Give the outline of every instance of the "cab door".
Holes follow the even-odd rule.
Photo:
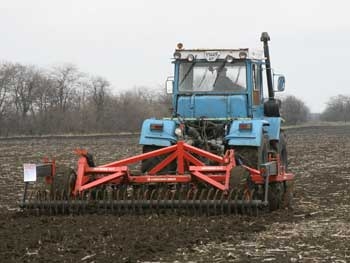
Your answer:
[[[261,77],[261,65],[253,63],[252,66],[252,87],[252,96],[253,108],[254,106],[256,107],[262,104],[262,87],[261,82],[262,84]]]

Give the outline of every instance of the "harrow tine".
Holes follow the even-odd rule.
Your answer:
[[[34,202],[34,207],[36,215],[38,216],[40,215],[39,211],[40,213],[39,209],[41,200],[40,202],[40,193],[38,192],[36,192],[36,202]]]
[[[255,204],[254,207],[254,211],[253,216],[258,217],[259,215],[259,209],[257,204]]]
[[[143,200],[149,200],[150,198],[151,193],[150,193],[149,189],[146,189],[144,193],[143,194]],[[145,209],[144,212],[147,213],[148,211],[148,209]]]
[[[190,210],[191,212],[191,203],[190,205],[191,196],[193,193],[192,194],[192,189],[189,189],[186,195],[186,213],[187,215],[191,215]]]
[[[75,215],[76,213],[76,201],[77,197],[73,196],[70,196],[67,192],[67,198],[69,201],[69,214],[71,215]]]
[[[125,188],[121,188],[120,191],[120,201],[124,201],[126,198],[127,194]],[[122,202],[120,206],[120,211],[121,215],[126,214],[127,210],[126,203],[124,202]]]
[[[175,213],[174,201],[175,195],[175,191],[170,191],[171,199],[170,197],[171,203],[171,212],[174,213]]]
[[[235,215],[238,215],[238,211],[239,213],[237,204],[238,198],[238,191],[235,191],[234,207]]]
[[[50,194],[47,199],[48,204],[49,208],[49,215],[52,216],[53,214],[52,201],[51,194]]]
[[[167,204],[168,202],[167,189],[163,188],[162,187],[160,196],[159,200],[160,210],[160,214],[165,214],[165,210],[166,210],[163,204]]]
[[[138,212],[141,216],[143,214],[143,210],[142,205],[140,201],[142,200],[143,193],[143,189],[142,188],[138,188],[137,191],[138,208]]]
[[[187,206],[186,203],[187,193],[186,189],[182,188],[181,188],[180,192],[181,200],[180,198],[181,202],[181,203],[179,207],[179,213],[183,215],[186,215],[187,209],[186,210]]]
[[[46,190],[44,194],[45,209],[45,213],[49,215],[51,215],[51,206],[50,197],[49,199],[48,194]]]
[[[208,192],[206,202],[206,209],[207,207],[206,211],[206,215],[209,216],[210,214],[210,207],[209,202],[211,199],[212,193],[214,190],[212,187]]]
[[[132,188],[131,194],[129,191],[128,196],[129,197],[131,198],[126,201],[130,201],[130,206],[129,208],[132,213],[135,214],[136,210],[135,212],[135,207],[134,192],[134,188]]]
[[[202,215],[203,211],[202,208],[202,201],[205,194],[205,189],[201,189],[199,197],[199,206],[198,211],[199,215]]]
[[[78,196],[71,196],[69,197],[71,201],[71,208],[72,214],[77,215],[79,215],[80,205],[80,195],[76,195]]]
[[[196,202],[198,195],[199,190],[197,189],[196,188],[193,192],[192,205],[192,215],[195,215],[193,216],[197,215],[198,211],[196,207]]]
[[[153,199],[155,194],[155,190],[153,189],[152,188],[150,195],[150,212],[152,213],[154,209],[154,207],[153,202],[154,204]]]
[[[91,199],[91,192],[89,189],[88,191],[81,193],[82,197],[82,213],[84,214],[89,213],[89,206],[88,208],[87,204]]]
[[[222,216],[224,213],[224,202],[226,201],[225,198],[225,192],[221,192],[220,205],[220,211]]]
[[[77,215],[89,213],[108,214],[108,213],[120,215],[133,214],[139,215],[144,214],[153,213],[158,215],[172,213],[179,215],[198,216],[204,215],[211,216],[238,214],[245,214],[251,216],[255,216],[259,215],[262,204],[262,200],[255,200],[253,197],[253,192],[242,191],[235,189],[231,189],[227,192],[222,191],[213,187],[209,188],[204,188],[188,187],[185,185],[180,185],[163,186],[155,187],[152,185],[148,188],[140,186],[132,187],[123,186],[121,187],[89,190],[82,192],[75,196],[64,190],[37,190],[29,191],[27,199],[23,204],[24,211],[38,215],[47,215],[68,214]]]
[[[244,193],[245,192],[241,193],[240,197],[241,205],[242,215],[247,215],[248,213],[247,206],[246,206],[244,201],[245,201]]]
[[[177,215],[181,215],[181,214],[182,202],[183,204],[182,200],[183,194],[182,196],[183,192],[183,190],[184,189],[180,188],[177,193],[178,198],[177,202],[178,200],[178,203],[176,211]],[[174,197],[174,201],[176,201],[175,199],[175,195]]]
[[[63,212],[61,213],[65,214],[69,214],[69,201],[67,197],[66,191],[64,189],[62,192],[62,196],[61,200],[63,200],[63,210],[62,208]]]
[[[163,198],[163,190],[162,188],[158,188],[157,191],[157,215],[160,215],[162,211],[160,210],[162,210],[161,207],[161,201]]]
[[[52,199],[53,211],[53,215],[57,215],[58,213],[57,205],[56,198],[57,191],[53,191],[52,196],[51,194]]]
[[[107,200],[108,202],[108,198],[107,194],[108,194],[107,190],[104,190],[103,193],[103,202],[104,214],[107,214],[108,212],[108,205]]]
[[[173,212],[173,207],[172,200],[173,202],[172,197],[172,193],[170,189],[168,189],[166,191],[166,195],[168,202],[169,200],[170,207],[169,205],[170,211],[172,214]]]
[[[109,191],[108,197],[108,201],[110,208],[111,214],[114,214],[115,213],[114,208],[113,197],[113,193],[114,193],[112,190],[110,193]]]
[[[97,213],[100,214],[101,212],[102,205],[100,201],[101,191],[102,190],[97,190],[95,194],[95,198],[94,196],[95,200],[93,201],[95,201],[97,209]]]
[[[118,187],[116,194],[116,201],[119,201],[120,199],[120,190]],[[120,217],[121,213],[121,208],[117,203],[117,213]]]
[[[218,197],[219,191],[220,190],[216,190],[215,193],[213,200],[214,202],[214,210],[213,210],[215,217],[217,214],[217,202],[216,201]]]
[[[228,215],[232,214],[231,213],[231,207],[232,201],[231,203],[232,198],[232,194],[233,190],[231,189],[228,194],[227,197],[227,201],[228,205],[227,210],[226,209]]]
[[[160,204],[161,190],[158,188],[156,191],[156,214],[159,215],[160,213]]]

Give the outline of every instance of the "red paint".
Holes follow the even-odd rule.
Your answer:
[[[228,150],[224,157],[219,156],[184,143],[183,141],[179,141],[176,145],[171,146],[118,161],[96,167],[89,167],[86,158],[86,151],[82,150],[77,151],[80,156],[78,163],[77,178],[74,190],[72,194],[76,195],[80,192],[97,187],[101,185],[109,183],[116,184],[125,184],[136,183],[140,184],[157,183],[187,183],[199,180],[223,191],[229,190],[229,184],[230,172],[236,165],[234,154],[234,150]],[[168,156],[144,175],[133,175],[127,166],[143,160],[159,156],[164,154],[168,154]],[[294,175],[289,173],[285,173],[285,169],[280,165],[280,161],[277,155],[276,159],[269,158],[269,161],[276,161],[278,164],[278,174],[269,177],[269,182],[279,182],[294,180]],[[260,171],[246,166],[244,166],[250,173],[252,181],[256,184],[264,184],[264,177],[262,177]],[[161,175],[156,174],[175,160],[177,161],[177,174]],[[193,155],[194,154],[203,157],[212,162],[216,162],[218,165],[206,165],[200,160]]]

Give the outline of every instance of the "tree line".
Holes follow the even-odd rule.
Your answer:
[[[281,110],[282,116],[285,120],[287,124],[293,125],[303,123],[309,121],[310,119],[323,121],[330,122],[345,122],[345,123],[350,121],[350,96],[344,95],[339,95],[329,98],[326,104],[324,111],[319,114],[312,116],[309,107],[300,99],[292,95],[281,98],[282,105]]]
[[[321,120],[326,121],[336,121],[345,122],[345,123],[350,121],[350,96],[342,95],[338,95],[329,99],[325,110],[321,115]]]
[[[37,134],[82,133],[132,131],[139,130],[140,124],[146,118],[151,116],[160,117],[169,115],[169,98],[160,91],[139,87],[113,95],[111,88],[111,84],[104,78],[100,76],[93,76],[79,71],[76,66],[69,64],[60,65],[47,69],[40,69],[34,66],[29,66],[16,63],[1,63],[0,68],[0,136],[10,136],[22,134],[30,135]]]
[[[171,99],[165,92],[163,88],[151,89],[144,87],[137,87],[131,90],[124,91],[113,95],[111,84],[104,77],[91,75],[82,72],[75,66],[71,64],[65,64],[43,69],[31,65],[3,62],[0,66],[0,136],[53,134],[72,133],[93,133],[131,131],[139,131],[143,120],[150,117],[162,117],[170,115]],[[308,121],[311,115],[308,107],[300,98],[291,95],[281,98],[281,113],[287,124],[293,125]],[[320,119],[326,121],[342,121],[346,122],[350,120],[350,96],[339,95],[330,99],[324,112],[320,115]]]

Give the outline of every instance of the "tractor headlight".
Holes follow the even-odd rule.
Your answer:
[[[228,55],[226,56],[226,60],[228,63],[232,63],[234,59],[233,58],[232,56]]]
[[[175,59],[180,59],[181,57],[181,53],[179,52],[175,52],[173,56],[174,56]]]
[[[180,128],[176,128],[175,130],[175,134],[179,137],[182,137],[182,129]]]
[[[194,60],[194,56],[191,54],[190,53],[187,57],[187,59],[190,63],[191,62]]]
[[[247,57],[247,53],[243,51],[239,52],[239,58],[242,59],[246,59]]]

